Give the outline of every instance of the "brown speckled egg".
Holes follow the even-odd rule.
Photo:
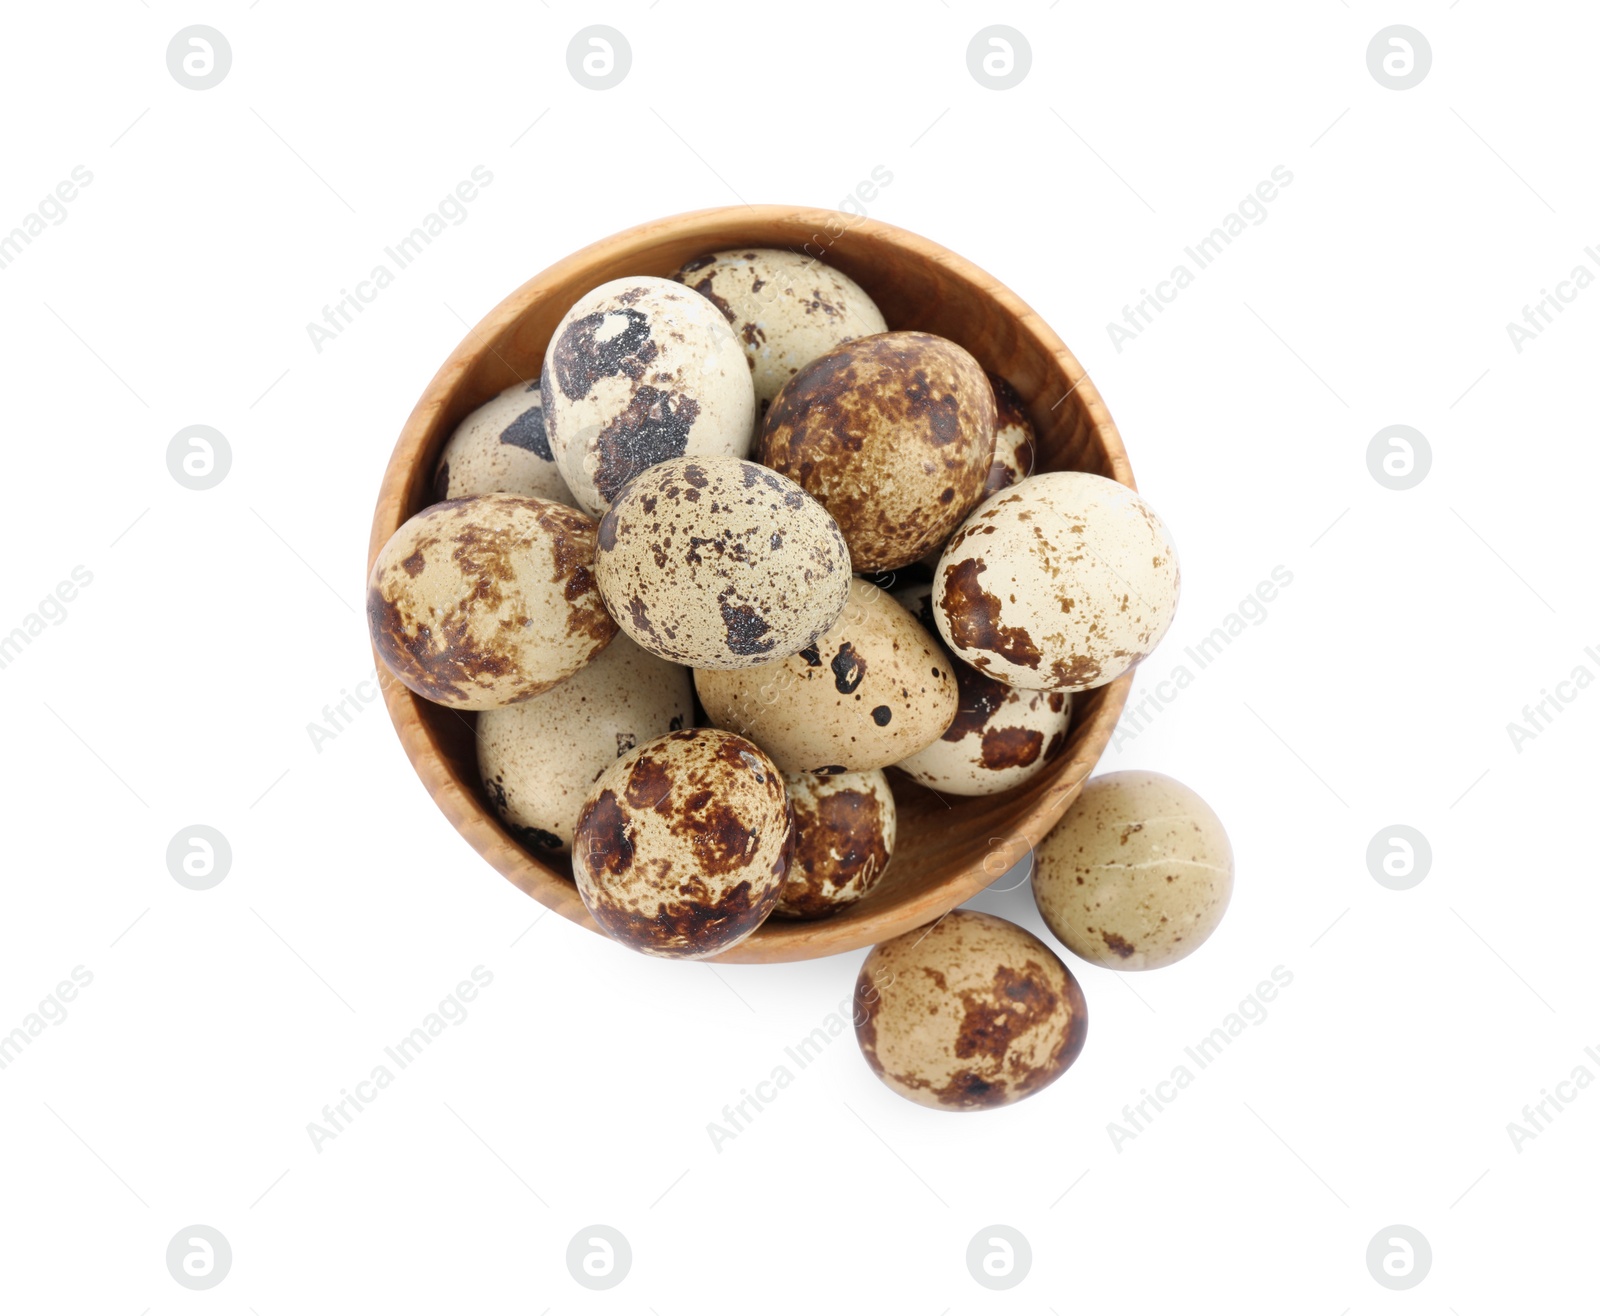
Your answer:
[[[1082,1051],[1087,1031],[1086,1005],[1078,984],[1061,959],[1035,936],[1011,922],[983,913],[956,909],[928,927],[917,929],[875,947],[866,958],[855,987],[857,1040],[871,1069],[895,1092],[919,1104],[941,1110],[977,1110],[1010,1104],[1036,1093],[1062,1075]]]
[[[569,853],[578,812],[596,778],[621,755],[660,735],[692,725],[694,718],[691,679],[687,669],[653,657],[619,634],[599,655],[558,687],[510,707],[482,712],[476,721],[478,764],[485,789],[504,826],[529,849],[540,854]]]
[[[865,771],[890,765],[920,750],[943,734],[957,713],[957,687],[950,661],[936,640],[886,592],[856,578],[849,585],[849,603],[831,627],[808,646],[781,661],[735,671],[696,669],[694,684],[712,723],[752,738],[786,771]]]
[[[573,848],[573,872],[582,900],[602,929],[615,939],[643,953],[667,958],[698,959],[731,949],[752,934],[776,905],[794,846],[794,823],[782,776],[767,756],[749,741],[713,728],[689,728],[650,741],[627,754],[599,776],[579,814]]]
[[[988,378],[995,394],[997,416],[994,451],[982,496],[986,497],[1020,482],[1034,473],[1037,461],[1037,450],[1034,430],[1026,414],[1020,397],[1010,383],[1000,376],[989,373]],[[931,570],[936,567],[945,545],[945,539],[918,559]]]
[[[657,462],[686,455],[743,457],[748,453],[755,423],[754,391],[743,349],[723,315],[709,301],[672,280],[640,276],[609,281],[580,299],[557,326],[546,352],[541,379],[544,418],[552,450],[579,507],[598,518],[630,479]]]
[[[789,480],[754,463],[730,458],[678,458],[655,465],[631,483],[600,522],[596,571],[600,590],[620,626],[643,648],[667,660],[701,668],[749,667],[786,656],[814,642],[844,608],[850,581],[849,554],[837,526],[824,509]]]
[[[985,500],[949,542],[935,571],[934,600],[938,629],[957,656],[1007,684],[1025,689],[1088,690],[1109,683],[1151,652],[1169,628],[1178,601],[1180,577],[1175,547],[1162,520],[1136,492],[1114,481],[1088,473],[1056,471],[1036,475]]]
[[[750,365],[759,418],[785,383],[802,367],[829,350],[854,339],[885,332],[888,326],[871,298],[850,277],[811,258],[787,250],[746,248],[704,255],[688,262],[673,276],[720,308],[744,347]]]
[[[893,570],[913,562],[943,541],[982,496],[994,449],[995,405],[993,391],[979,363],[957,344],[925,332],[893,332],[855,340],[821,356],[800,370],[781,391],[764,418],[757,445],[759,460],[793,478],[828,509],[840,524],[858,572]]]
[[[951,659],[959,694],[957,715],[941,737],[897,765],[916,781],[942,794],[969,796],[994,794],[1023,783],[1045,769],[1066,745],[1071,715],[1071,694],[1061,691],[1029,691],[1009,687],[962,661]],[[935,629],[929,584],[919,584],[895,592],[894,597],[931,631]]]
[[[1033,884],[1035,901],[1050,930],[1076,954],[1102,967],[1126,970],[1154,969],[1176,962],[1196,950],[1219,925],[1231,897],[1234,867],[1230,843],[1219,818],[1194,791],[1172,778],[1145,771],[1123,771],[1092,778],[1062,820],[1037,848]]]
[[[821,776],[809,773],[784,774],[796,824],[796,847],[775,911],[777,915],[800,919],[822,918],[855,902],[877,883],[889,865],[896,838],[896,805],[887,780],[882,771]]]
[[[512,704],[551,688],[585,666],[618,632],[602,602],[594,578],[595,522],[578,510],[545,500],[498,493],[434,504],[402,525],[379,553],[369,579],[367,614],[372,643],[385,666],[412,691],[434,702],[460,709],[489,709]]]
[[[1036,437],[1020,396],[1010,382],[991,373],[988,377],[994,391],[997,417],[994,453],[984,489],[985,497],[1018,483],[1035,473],[1037,458]]]
[[[435,467],[434,496],[439,501],[497,492],[542,498],[572,506],[576,505],[550,450],[543,420],[538,380],[512,385],[469,414],[456,429],[439,456]]]

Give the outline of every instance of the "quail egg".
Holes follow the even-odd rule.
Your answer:
[[[685,455],[744,457],[749,451],[755,419],[754,392],[743,350],[723,315],[705,298],[671,280],[640,276],[609,281],[580,299],[557,326],[546,352],[541,379],[543,413],[551,449],[579,507],[598,518],[629,480],[656,463]]]
[[[1146,771],[1123,771],[1092,778],[1065,816],[1037,848],[1032,891],[1048,928],[1075,954],[1100,966],[1125,970],[1155,969],[1178,961],[1197,949],[1219,925],[1231,897],[1235,863],[1221,820],[1193,790],[1169,777]]]
[[[1016,484],[1034,474],[1037,460],[1036,436],[1019,394],[1007,380],[991,373],[989,379],[995,395],[997,420],[994,453],[984,489],[984,497]]]
[[[996,409],[993,391],[979,363],[958,344],[923,332],[892,332],[848,342],[804,366],[781,390],[762,422],[756,453],[762,462],[791,477],[829,509],[841,527],[857,571],[868,574],[909,565],[942,542],[982,496],[993,458]]]
[[[1059,1078],[1081,1053],[1087,1030],[1086,1005],[1077,981],[1057,955],[1024,928],[987,914],[957,908],[936,922],[875,946],[864,962],[855,987],[857,1041],[869,1066],[890,1089],[918,1104],[942,1110],[976,1110],[1008,1105],[1033,1094]]]
[[[469,414],[456,429],[441,452],[435,467],[434,496],[439,501],[496,492],[504,492],[575,505],[550,449],[545,430],[538,381],[513,384]]]
[[[1045,769],[1066,745],[1071,715],[1071,694],[1061,691],[1030,691],[1010,687],[962,661],[951,659],[958,688],[958,710],[948,729],[927,747],[900,761],[898,766],[919,783],[943,794],[970,796],[994,794],[1023,783]],[[896,592],[894,598],[918,617],[927,630],[934,631],[930,585],[922,583]]]
[[[1037,448],[1034,430],[1026,414],[1020,397],[1012,385],[1002,377],[991,373],[988,378],[995,395],[997,416],[994,451],[982,496],[987,497],[1032,475],[1037,461]],[[943,540],[917,560],[931,570],[935,568],[947,540]]]
[[[796,845],[775,911],[776,915],[802,919],[822,918],[854,903],[877,883],[888,867],[896,841],[896,805],[885,774],[875,771],[821,776],[809,773],[784,774],[796,824]]]
[[[696,690],[712,723],[754,739],[786,771],[866,771],[898,762],[940,738],[956,715],[958,695],[951,663],[936,640],[888,594],[862,579],[849,584],[849,603],[831,627],[798,652],[777,662],[735,670],[695,670]]]
[[[594,578],[595,523],[578,510],[546,500],[496,493],[434,504],[402,524],[378,554],[369,578],[367,617],[373,645],[388,670],[417,695],[449,707],[479,710],[507,706],[551,688],[583,667],[612,640],[618,630],[602,603]]]
[[[1168,630],[1177,605],[1180,579],[1176,549],[1162,520],[1136,492],[1112,480],[1082,472],[1051,471],[1032,477],[985,500],[951,539],[935,568],[934,597],[936,625],[954,653],[994,678],[1020,688],[1080,691],[1108,684],[1151,652]]]
[[[544,854],[569,853],[577,814],[595,779],[621,755],[667,732],[685,728],[695,721],[689,670],[653,657],[619,634],[599,655],[558,687],[506,708],[484,711],[477,719],[477,755],[483,785],[504,826],[529,849]]]
[[[746,739],[712,728],[686,728],[636,747],[599,776],[579,814],[573,848],[573,872],[582,900],[601,928],[615,939],[643,953],[668,958],[699,959],[733,948],[753,933],[776,905],[794,846],[794,822],[782,776],[768,757]]]
[[[673,458],[650,468],[630,483],[600,522],[597,568],[598,586],[619,626],[640,646],[662,658],[703,669],[748,667],[782,658],[814,643],[843,610],[850,586],[850,556],[838,528],[826,511],[790,480],[751,462],[734,458]]]
[[[750,365],[759,419],[783,385],[802,367],[829,350],[857,338],[886,332],[888,327],[880,311],[859,285],[841,272],[799,253],[778,249],[746,248],[703,255],[685,264],[673,277],[711,301],[721,310],[744,347]]]

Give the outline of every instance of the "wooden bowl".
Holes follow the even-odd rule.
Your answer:
[[[706,252],[746,245],[793,249],[837,267],[861,284],[881,309],[890,328],[927,330],[959,342],[988,369],[1016,385],[1038,434],[1038,469],[1082,469],[1135,486],[1123,445],[1097,390],[1069,350],[1024,302],[979,268],[927,239],[887,224],[832,211],[771,205],[694,211],[633,227],[568,256],[519,287],[470,331],[425,390],[401,433],[382,481],[372,527],[368,567],[397,527],[430,503],[436,456],[462,417],[515,381],[537,378],[549,336],[576,299],[607,280],[634,275],[670,276],[684,261]],[[1108,742],[1131,687],[1132,674],[1077,698],[1068,743],[1048,770],[1018,788],[990,797],[941,797],[891,770],[899,817],[897,849],[880,884],[855,905],[825,920],[806,922],[771,919],[748,940],[718,958],[730,962],[779,962],[819,957],[876,943],[932,921],[992,883],[1046,834],[1072,803]],[[383,680],[387,707],[409,758],[437,805],[480,855],[510,881],[549,908],[598,932],[577,891],[566,859],[544,860],[523,849],[502,826],[482,791],[475,755],[473,716],[431,704],[391,679]]]

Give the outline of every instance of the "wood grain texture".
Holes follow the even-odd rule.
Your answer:
[[[1092,471],[1135,487],[1121,439],[1095,387],[1069,350],[1026,304],[984,271],[927,239],[884,223],[832,211],[778,206],[739,206],[692,212],[637,226],[578,251],[521,285],[472,329],[427,387],[402,431],[382,481],[372,527],[367,567],[400,524],[430,503],[434,460],[457,424],[473,409],[513,382],[537,378],[548,338],[569,306],[597,284],[634,274],[669,277],[683,262],[702,253],[744,245],[789,248],[818,258],[853,277],[878,303],[891,329],[922,329],[959,342],[990,371],[1010,379],[1025,400],[1039,439],[1038,468]],[[942,798],[890,770],[899,812],[899,839],[890,870],[866,898],[838,915],[812,923],[771,920],[722,960],[729,962],[781,962],[831,955],[879,942],[938,918],[994,881],[1046,834],[1072,803],[1110,739],[1132,683],[1132,673],[1077,699],[1068,745],[1047,772],[1014,790],[986,798]],[[567,861],[546,862],[525,851],[502,827],[482,793],[476,766],[473,717],[423,701],[393,679],[384,679],[385,702],[405,751],[434,802],[477,852],[520,889],[563,916],[598,931],[576,892]]]

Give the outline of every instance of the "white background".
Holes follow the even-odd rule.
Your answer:
[[[0,1075],[5,1309],[32,1312],[410,1312],[991,1311],[1492,1312],[1589,1309],[1600,1091],[1590,1087],[1519,1151],[1506,1125],[1600,1048],[1593,752],[1600,688],[1589,687],[1519,753],[1506,728],[1600,646],[1592,532],[1597,461],[1591,390],[1600,290],[1587,290],[1519,354],[1505,328],[1600,242],[1593,155],[1595,14],[1490,3],[740,5],[330,5],[119,0],[98,6],[9,6],[0,51],[3,233],[81,164],[94,180],[0,275],[7,479],[0,633],[82,565],[94,580],[1,674],[7,807],[0,1032],[19,1025],[77,964],[94,980]],[[710,968],[648,962],[542,911],[480,861],[430,804],[377,703],[318,751],[306,728],[372,669],[360,607],[370,513],[388,452],[417,394],[474,321],[529,275],[597,237],[670,212],[744,201],[835,205],[879,164],[894,176],[868,210],[948,245],[1013,287],[1075,348],[1122,428],[1140,483],[1181,546],[1185,593],[1172,634],[1140,675],[1137,701],[1278,565],[1294,575],[1267,613],[1101,766],[1158,768],[1198,788],[1228,823],[1239,863],[1232,911],[1204,949],[1168,971],[1124,977],[1072,961],[1091,1006],[1088,1048],[1064,1080],[1016,1108],[967,1116],[929,1112],[889,1094],[843,1037],[720,1151],[705,1128],[848,995],[862,954],[791,966]],[[306,1127],[480,964],[494,980],[450,1030],[334,1140],[314,1149]],[[494,179],[453,226],[320,353],[305,328],[480,164]],[[1115,1148],[1106,1128],[1280,964],[1294,977],[1267,1012],[1135,1139]],[[1143,334],[1117,351],[1106,328],[1281,164],[1294,182]],[[608,1293],[581,1289],[564,1262],[569,1238],[596,1221],[628,1236],[633,1269]],[[979,1288],[965,1266],[969,1239],[999,1222],[1031,1240],[1032,1272],[1008,1293]],[[195,1222],[221,1230],[234,1254],[223,1284],[194,1294],[168,1276],[167,1241]],[[567,41],[589,22],[623,31],[634,63],[615,90],[590,91],[567,73]],[[1369,1239],[1398,1222],[1428,1237],[1433,1270],[1408,1293],[1379,1287],[1364,1262]],[[220,886],[195,893],[168,876],[167,842],[195,822],[226,834],[234,862]],[[1393,92],[1368,73],[1367,43],[1391,22],[1421,29],[1434,59],[1420,86]],[[989,22],[1024,33],[1033,67],[1012,91],[983,88],[966,69],[967,42]],[[1433,868],[1412,891],[1380,887],[1365,860],[1374,833],[1402,822],[1430,839]],[[233,452],[227,479],[198,493],[168,475],[167,442],[192,423],[221,429]],[[167,71],[167,42],[191,22],[220,29],[234,58],[218,87],[190,91]],[[1395,493],[1368,473],[1367,443],[1391,423],[1423,431],[1433,462],[1420,486]],[[1041,931],[1026,885],[973,902]]]

